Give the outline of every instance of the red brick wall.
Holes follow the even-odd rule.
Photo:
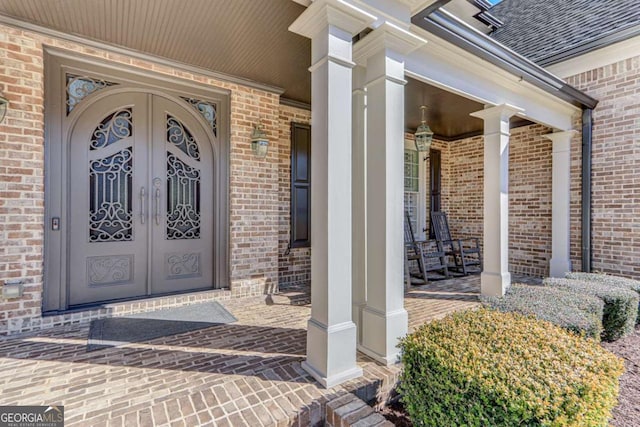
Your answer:
[[[280,162],[280,136],[279,95],[148,62],[0,25],[0,93],[7,97],[10,103],[7,119],[0,126],[0,263],[0,283],[12,277],[24,279],[26,283],[24,298],[8,301],[0,299],[0,334],[8,330],[20,330],[32,319],[40,316],[43,281],[43,252],[44,194],[43,181],[44,159],[43,110],[43,46],[47,45],[130,66],[229,90],[231,111],[230,190],[230,242],[231,286],[258,286],[271,289],[277,285],[281,202],[279,174]],[[255,159],[250,148],[250,134],[259,117],[272,144],[266,159]]]
[[[615,63],[568,78],[568,83],[598,99],[599,103],[593,113],[592,190],[592,219],[593,269],[640,279],[640,74],[640,55],[636,57]]]
[[[310,283],[310,271],[311,265],[310,254],[311,248],[293,248],[285,255],[290,238],[291,176],[291,122],[310,124],[311,111],[281,105],[279,117],[279,137],[278,144],[279,160],[278,164],[279,202],[279,246],[278,250],[279,264],[278,280],[281,287]]]

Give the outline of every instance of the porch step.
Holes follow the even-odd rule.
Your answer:
[[[307,305],[311,303],[310,287],[306,286],[293,286],[282,289],[276,294],[270,295],[272,304],[282,304],[298,306]],[[267,297],[267,304],[269,304],[269,300]]]

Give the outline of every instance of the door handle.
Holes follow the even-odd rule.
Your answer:
[[[160,226],[161,219],[161,215],[160,211],[161,209],[161,192],[160,187],[162,182],[160,178],[154,178],[153,182],[155,189],[155,216],[156,224]]]
[[[141,224],[145,224],[146,216],[145,212],[146,196],[146,190],[144,186],[142,186],[140,192],[140,201],[141,205],[140,206],[140,218]]]

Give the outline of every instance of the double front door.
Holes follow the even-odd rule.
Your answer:
[[[159,95],[141,92],[120,92],[95,100],[79,117],[70,136],[69,199],[69,233],[68,298],[70,306],[213,287],[213,156],[211,142],[204,127],[188,106]]]

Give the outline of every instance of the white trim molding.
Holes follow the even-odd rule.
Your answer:
[[[581,73],[599,68],[625,60],[640,55],[640,35],[632,38],[616,43],[552,65],[546,67],[547,70],[564,79]]]

